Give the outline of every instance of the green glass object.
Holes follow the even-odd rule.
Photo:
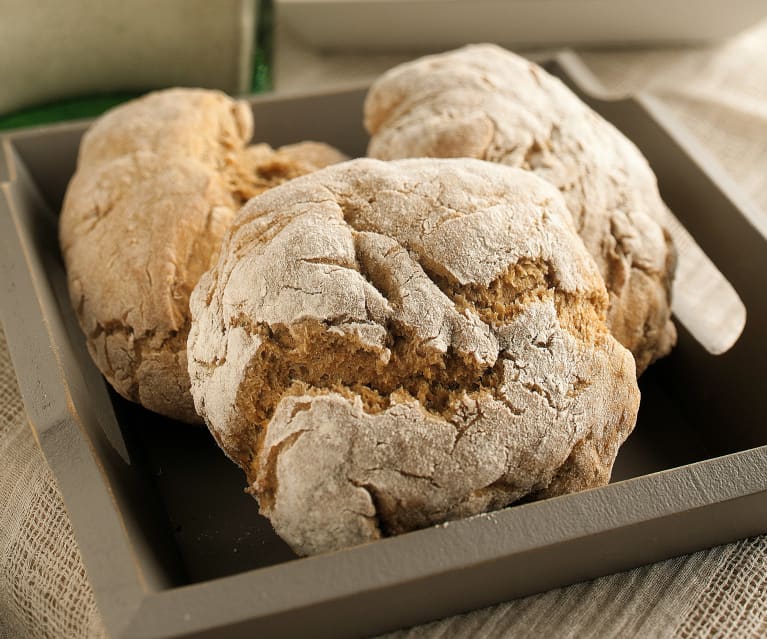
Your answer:
[[[121,103],[139,96],[144,92],[123,91],[61,100],[0,116],[0,131],[17,128],[59,122],[76,119],[95,117]],[[258,0],[258,22],[255,34],[252,77],[250,89],[252,93],[261,93],[271,89],[271,77],[273,18],[272,0]]]
[[[251,93],[259,93],[269,91],[272,87],[272,78],[271,74],[273,50],[273,21],[274,17],[272,0],[258,0],[258,23],[255,35],[253,69],[251,83]]]

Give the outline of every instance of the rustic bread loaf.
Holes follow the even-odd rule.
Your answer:
[[[67,190],[60,223],[60,240],[67,271],[70,294],[93,358],[105,377],[121,395],[163,415],[189,422],[199,421],[190,395],[186,358],[186,342],[189,323],[188,297],[195,283],[216,257],[221,238],[238,208],[250,197],[285,180],[345,158],[332,148],[312,142],[274,150],[264,145],[246,148],[253,126],[250,106],[216,91],[175,89],[153,93],[112,110],[94,123],[81,142],[77,170]]]
[[[617,450],[634,426],[639,400],[633,357],[610,335],[605,322],[608,299],[600,273],[577,235],[560,191],[530,172],[472,159],[381,161],[360,158],[294,180],[252,199],[237,216],[214,267],[202,276],[190,299],[189,368],[195,405],[225,452],[244,469],[251,490],[278,533],[300,554],[318,553],[501,507],[524,497],[542,497],[606,484]]]
[[[610,298],[608,324],[614,336],[635,355],[638,373],[656,359],[668,353],[676,341],[676,332],[670,317],[671,284],[676,254],[663,221],[667,212],[658,193],[655,177],[643,156],[630,141],[577,98],[563,83],[523,58],[492,45],[474,45],[441,55],[430,56],[393,68],[374,83],[365,103],[365,124],[372,137],[367,154],[384,160],[411,157],[473,157],[531,170],[556,185],[564,195],[580,235],[603,275]]]

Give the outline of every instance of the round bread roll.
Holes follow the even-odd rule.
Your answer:
[[[345,158],[341,153],[319,143],[305,143],[274,150],[265,145],[244,148],[252,135],[253,123],[249,106],[216,91],[176,89],[153,93],[114,109],[95,122],[81,141],[77,171],[68,186],[60,222],[60,241],[68,277],[70,295],[95,363],[119,394],[165,416],[188,422],[199,422],[189,390],[186,349],[189,322],[188,297],[198,279],[216,258],[221,238],[238,208],[250,197],[288,179]]]
[[[252,493],[280,536],[300,555],[323,552],[507,505],[524,497],[543,497],[606,484],[618,449],[634,426],[639,400],[633,357],[608,332],[605,321],[608,298],[597,268],[576,233],[560,192],[530,172],[470,159],[383,162],[360,158],[301,177],[254,198],[241,210],[223,244],[217,264],[201,278],[190,299],[189,369],[196,408],[225,452],[244,469]]]
[[[670,318],[670,295],[676,257],[671,238],[663,223],[667,211],[658,193],[655,177],[643,156],[629,140],[577,98],[562,82],[528,60],[493,45],[474,45],[441,55],[430,56],[393,68],[374,83],[365,103],[365,124],[371,136],[368,155],[385,160],[412,157],[473,157],[530,170],[557,186],[563,194],[580,235],[603,275],[610,298],[608,324],[614,336],[634,354],[639,374],[654,360],[667,354],[676,342],[676,330]]]

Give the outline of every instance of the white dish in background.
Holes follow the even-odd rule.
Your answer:
[[[714,41],[731,36],[767,17],[767,2],[761,0],[563,0],[275,0],[278,20],[309,45],[327,51],[351,50],[372,52],[429,51],[451,48],[465,43],[485,41],[518,48],[531,48],[561,46],[624,46],[657,44],[676,45]]]

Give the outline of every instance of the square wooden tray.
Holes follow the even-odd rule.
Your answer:
[[[723,356],[711,356],[682,326],[676,350],[641,377],[642,403],[638,425],[619,455],[611,486],[529,504],[312,558],[296,558],[258,514],[256,502],[242,492],[246,482],[205,431],[162,419],[110,393],[89,356],[69,302],[57,238],[57,216],[86,122],[20,131],[4,137],[0,166],[0,253],[2,318],[29,419],[62,492],[104,621],[112,637],[149,637],[353,636],[374,634],[647,563],[767,531],[767,382],[762,371],[767,355],[767,240],[757,228],[758,213],[740,196],[714,162],[647,96],[608,102],[587,94],[577,85],[588,82],[573,57],[567,55],[548,62],[547,68],[573,86],[581,96],[638,144],[656,172],[665,201],[738,292],[748,311],[748,323],[738,343]],[[253,98],[257,139],[276,145],[311,139],[327,141],[354,156],[364,154],[367,139],[360,122],[365,88],[357,87],[313,95]]]

